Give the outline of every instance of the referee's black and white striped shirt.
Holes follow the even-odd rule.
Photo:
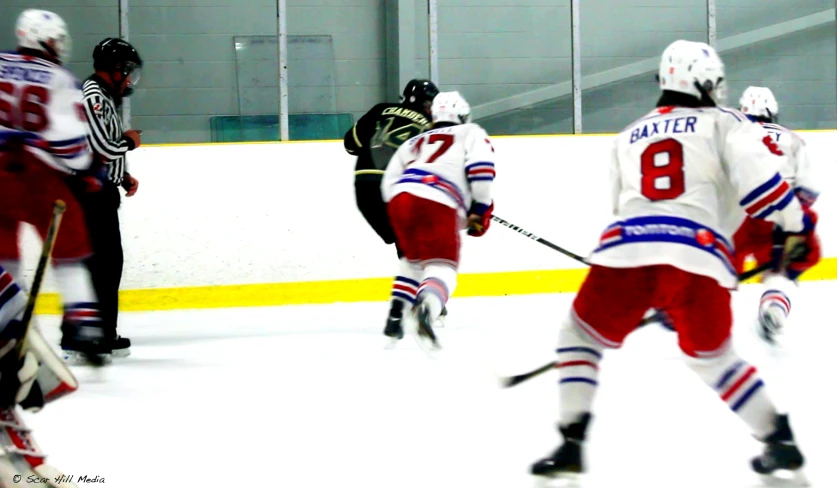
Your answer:
[[[89,127],[88,140],[93,151],[106,166],[109,181],[117,185],[121,184],[126,173],[126,153],[130,150],[134,149],[132,141],[123,136],[122,122],[116,103],[116,98],[104,80],[94,74],[84,82],[83,87],[84,107]]]

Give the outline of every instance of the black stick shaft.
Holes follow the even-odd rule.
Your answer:
[[[548,241],[538,236],[495,215],[492,215],[492,219],[502,225],[513,230],[526,237],[548,247],[584,264],[589,264],[589,262],[583,257]]]

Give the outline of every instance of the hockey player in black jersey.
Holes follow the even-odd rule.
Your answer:
[[[395,236],[390,224],[385,203],[381,194],[381,182],[388,163],[400,145],[425,130],[430,122],[430,108],[433,100],[440,90],[429,80],[413,79],[404,87],[401,103],[379,103],[372,108],[344,135],[344,147],[348,153],[357,157],[355,172],[355,194],[358,208],[368,223],[387,245],[395,243]],[[413,306],[419,284],[405,277],[396,277],[392,286],[391,306],[384,334],[394,339],[400,339],[404,336],[401,321],[405,305]],[[399,259],[402,252],[396,247]]]

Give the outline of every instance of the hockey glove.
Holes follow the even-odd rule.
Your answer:
[[[489,205],[487,205],[475,202],[470,206],[468,218],[468,235],[472,236],[479,237],[485,234],[490,226],[491,218],[494,207],[493,202]]]
[[[774,231],[774,239],[772,256],[775,266],[774,271],[787,273],[790,279],[795,280],[800,274],[814,265],[819,259],[819,243],[813,230],[818,222],[818,215],[811,208],[805,208],[805,229],[799,233],[788,233],[777,227]]]

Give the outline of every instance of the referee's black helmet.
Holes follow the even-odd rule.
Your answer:
[[[121,76],[120,85],[122,80],[129,78],[129,83],[121,95],[125,97],[130,96],[139,80],[143,63],[142,59],[136,49],[129,43],[123,39],[115,38],[106,38],[96,45],[93,52],[94,70],[113,74],[118,72]]]

